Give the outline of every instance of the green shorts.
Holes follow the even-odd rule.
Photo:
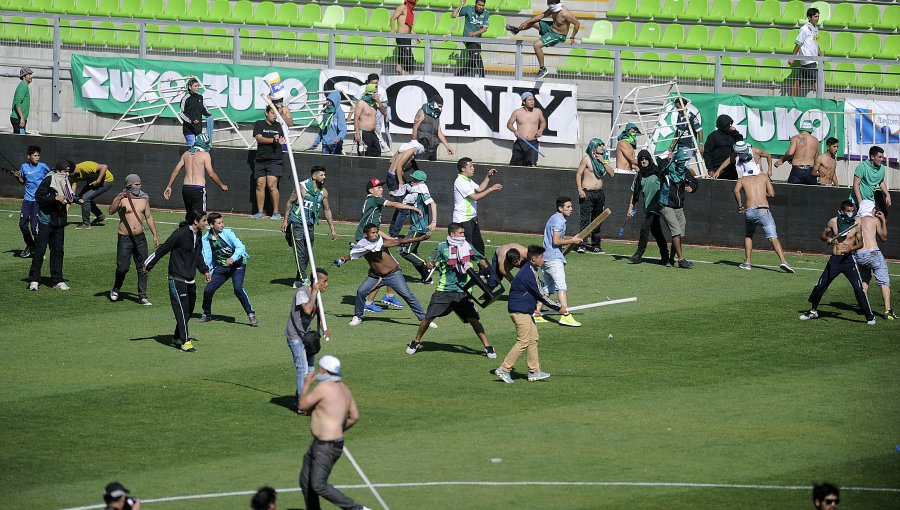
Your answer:
[[[539,28],[539,32],[541,35],[540,40],[545,47],[551,47],[566,40],[566,36],[551,31],[552,23],[548,21],[540,21]]]

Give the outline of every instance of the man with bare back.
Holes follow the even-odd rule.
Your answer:
[[[493,288],[500,284],[503,279],[507,280],[511,283],[514,278],[513,269],[521,268],[528,261],[527,250],[523,245],[516,243],[508,243],[497,248],[494,253],[490,266],[492,275],[488,278],[487,284]]]
[[[737,156],[736,164],[739,177],[734,188],[734,195],[738,205],[738,212],[745,215],[745,226],[746,232],[744,240],[745,254],[745,262],[738,267],[745,270],[751,270],[752,238],[758,225],[762,226],[766,237],[772,245],[780,260],[780,267],[784,272],[795,273],[794,269],[787,263],[782,247],[777,237],[777,232],[775,222],[771,214],[767,198],[774,197],[774,188],[767,174],[761,171],[758,161],[754,156],[751,150],[751,146],[742,141],[735,144],[734,149]],[[742,202],[740,190],[744,190],[746,208]]]
[[[534,16],[518,26],[506,25],[508,30],[515,34],[533,27],[537,27],[541,38],[533,44],[539,67],[537,79],[545,78],[549,72],[545,65],[543,47],[551,47],[565,41],[571,25],[575,25],[569,40],[574,44],[576,35],[580,28],[580,21],[565,7],[561,4],[561,0],[547,0],[547,9],[540,14]],[[548,17],[552,18],[552,22],[543,19]]]
[[[390,20],[389,25],[392,32],[403,34],[409,34],[413,33],[412,29],[414,22],[414,14],[413,10],[418,0],[404,0],[395,10]],[[396,68],[398,74],[404,75],[411,73],[414,61],[411,49],[414,40],[407,38],[397,38],[397,55],[398,61]]]
[[[343,509],[362,510],[370,510],[345,495],[328,483],[328,478],[334,465],[343,453],[344,443],[343,432],[351,428],[359,419],[359,413],[353,394],[341,380],[341,364],[338,358],[327,354],[319,360],[318,370],[309,372],[305,379],[300,398],[300,409],[310,415],[310,430],[313,436],[313,440],[304,456],[299,482],[302,489],[306,508],[310,510],[318,510],[320,506],[319,500],[320,496]],[[317,383],[313,390],[313,381]]]
[[[813,168],[812,175],[816,177],[819,185],[840,187],[836,174],[836,156],[839,140],[833,137],[826,139],[826,151],[817,157]]]
[[[193,146],[186,152],[182,156],[172,172],[163,194],[164,198],[168,201],[171,196],[173,183],[183,167],[185,171],[182,189],[182,196],[186,212],[193,211],[201,212],[206,211],[206,174],[226,193],[229,187],[223,183],[212,167],[210,154],[211,148],[211,140],[206,133],[196,136]]]
[[[635,174],[637,170],[636,145],[636,137],[642,134],[638,127],[633,123],[627,123],[621,134],[617,137],[616,152],[616,166],[615,173]]]
[[[126,177],[125,181],[126,185],[124,190],[115,197],[109,209],[110,214],[118,213],[119,217],[115,283],[109,294],[110,301],[118,301],[119,293],[129,269],[130,258],[134,260],[138,275],[138,294],[139,304],[147,306],[152,305],[147,296],[147,274],[139,271],[148,255],[147,241],[144,232],[145,220],[153,236],[154,246],[159,247],[159,240],[155,223],[149,203],[149,196],[141,190],[141,178],[134,173]]]
[[[363,155],[376,157],[381,155],[381,147],[380,142],[376,133],[376,101],[374,93],[367,89],[365,94],[357,101],[354,107],[354,112],[353,121],[355,132],[355,140],[358,144],[362,143],[366,148]]]
[[[548,125],[541,109],[536,107],[534,93],[527,91],[521,94],[522,102],[522,107],[514,111],[508,121],[507,127],[516,138],[512,147],[512,156],[509,164],[521,166],[536,166],[538,159],[539,139]]]
[[[812,134],[814,130],[811,120],[803,120],[799,128],[799,133],[791,138],[788,150],[781,159],[775,161],[774,166],[779,168],[785,161],[790,161],[792,166],[787,182],[794,184],[816,185],[818,182],[812,171],[818,154],[819,146],[819,140]]]
[[[893,311],[891,306],[889,270],[884,257],[878,245],[878,240],[887,241],[887,220],[883,213],[877,209],[874,200],[863,200],[860,204],[857,216],[861,231],[863,246],[854,255],[859,271],[864,291],[867,291],[873,274],[881,290],[885,311],[883,315],[886,320],[897,320],[898,316]]]

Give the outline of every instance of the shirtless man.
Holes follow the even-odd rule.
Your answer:
[[[812,135],[814,130],[812,122],[804,119],[800,124],[799,133],[791,138],[787,153],[773,164],[777,168],[787,161],[790,161],[792,166],[787,182],[795,184],[817,185],[817,180],[812,173],[813,165],[818,155],[819,147],[819,140]]]
[[[489,281],[487,284],[494,288],[499,283],[499,279],[505,279],[512,283],[514,276],[511,269],[515,268],[520,268],[528,261],[527,254],[527,250],[523,245],[516,243],[508,243],[497,248],[493,256],[491,264],[491,268],[498,281]]]
[[[537,79],[543,79],[549,72],[545,65],[543,47],[551,47],[565,41],[571,25],[575,25],[569,40],[574,44],[576,35],[580,29],[580,21],[565,7],[561,4],[561,0],[547,0],[547,9],[540,14],[536,15],[522,23],[517,27],[508,24],[506,28],[514,34],[518,34],[521,31],[537,26],[541,37],[533,45],[539,68]],[[543,19],[548,17],[552,18],[552,22]]]
[[[605,208],[605,194],[603,190],[602,176],[614,177],[615,173],[607,158],[605,142],[598,138],[592,138],[589,143],[575,176],[579,199],[580,217],[580,225],[579,230],[584,230]],[[601,247],[601,235],[599,226],[589,234],[591,242],[589,246],[585,239],[576,249],[577,253],[584,253],[588,251],[599,254],[604,253]]]
[[[319,496],[342,508],[358,510],[370,510],[366,507],[361,506],[328,483],[328,476],[343,452],[344,442],[343,433],[354,425],[359,419],[359,413],[353,394],[341,379],[341,364],[337,357],[326,355],[319,360],[318,370],[309,372],[306,376],[300,398],[300,408],[303,412],[311,414],[310,429],[313,439],[304,457],[299,481],[304,497],[306,509],[320,509]],[[318,383],[313,390],[313,382]]]
[[[636,148],[636,137],[642,134],[638,127],[632,123],[627,123],[623,132],[617,137],[616,154],[616,166],[615,173],[635,174],[637,169]]]
[[[126,185],[124,190],[115,197],[109,208],[109,214],[119,213],[118,237],[116,263],[116,273],[114,285],[109,294],[110,301],[118,301],[121,287],[129,270],[129,259],[133,259],[137,270],[138,278],[138,301],[141,305],[150,306],[151,302],[147,299],[147,274],[139,271],[148,255],[147,243],[144,231],[145,220],[153,236],[154,247],[159,247],[159,240],[155,223],[149,203],[149,196],[141,190],[141,180],[135,173],[126,177],[125,181]]]
[[[819,237],[825,242],[832,245],[832,254],[825,269],[811,293],[808,299],[812,306],[809,311],[799,315],[799,320],[811,320],[819,318],[818,305],[833,280],[842,274],[848,279],[853,289],[858,305],[865,316],[868,325],[874,325],[876,322],[865,292],[857,265],[853,255],[863,244],[857,219],[854,218],[855,206],[851,200],[846,200],[841,203],[838,216],[831,218]]]
[[[856,262],[858,266],[864,290],[867,292],[873,273],[881,290],[885,310],[884,318],[890,320],[897,320],[897,315],[892,311],[890,293],[890,278],[888,268],[884,257],[877,244],[878,240],[887,241],[887,223],[886,218],[882,212],[876,209],[874,201],[864,200],[860,203],[859,212],[857,216],[861,231],[863,246],[855,255]]]
[[[516,138],[513,144],[510,165],[525,166],[531,167],[536,166],[539,157],[538,151],[540,147],[538,139],[548,125],[541,109],[535,107],[535,100],[533,92],[527,91],[521,94],[522,102],[522,107],[513,111],[507,123],[507,128]]]
[[[353,122],[355,133],[355,140],[358,144],[362,143],[366,147],[365,152],[359,155],[373,156],[376,157],[381,155],[381,148],[379,140],[375,131],[376,127],[376,101],[373,95],[366,93],[356,103],[354,107],[354,118]]]
[[[753,156],[750,145],[744,142],[738,142],[734,147],[737,157],[736,165],[739,177],[734,188],[734,196],[738,206],[738,212],[745,215],[745,226],[746,232],[744,240],[745,254],[745,262],[740,265],[740,269],[751,270],[752,238],[758,225],[762,226],[765,235],[772,245],[780,260],[780,267],[784,272],[795,273],[794,269],[787,263],[781,244],[777,237],[776,225],[770,211],[767,197],[774,197],[774,188],[768,176],[762,172],[757,161]],[[745,195],[745,200],[742,204],[741,189]]]
[[[361,324],[368,296],[382,286],[387,286],[395,291],[409,306],[419,321],[425,318],[424,310],[419,302],[410,289],[396,259],[389,252],[390,247],[420,242],[431,237],[430,232],[417,237],[409,237],[401,239],[393,238],[381,232],[378,225],[369,223],[364,226],[364,237],[351,247],[350,253],[335,260],[335,264],[340,267],[347,261],[362,257],[370,264],[370,270],[366,278],[359,287],[356,295],[354,316],[350,323],[351,327]]]
[[[223,192],[227,192],[229,188],[220,179],[212,167],[210,154],[211,148],[211,143],[208,135],[204,133],[196,136],[194,144],[189,151],[184,153],[173,170],[163,194],[165,199],[169,200],[171,196],[173,183],[181,170],[186,169],[182,189],[182,196],[186,212],[193,210],[198,212],[206,211],[206,174],[220,187]]]
[[[826,140],[826,151],[816,158],[812,173],[817,179],[819,185],[840,187],[836,174],[836,155],[838,148],[838,139],[831,137]]]
[[[412,29],[414,22],[414,14],[413,10],[418,0],[404,0],[395,10],[389,22],[390,31],[402,34],[410,34],[414,33]],[[397,53],[398,62],[396,66],[397,72],[402,75],[408,74],[412,69],[414,62],[410,45],[419,43],[417,39],[403,38],[396,38],[398,50]]]

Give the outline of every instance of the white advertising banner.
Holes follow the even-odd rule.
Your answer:
[[[859,155],[863,155],[867,157],[869,148],[873,145],[877,145],[883,148],[887,157],[894,160],[900,159],[900,102],[880,101],[865,99],[859,99],[847,98],[844,103],[847,116],[845,123],[847,131],[847,153],[852,158]]]
[[[541,142],[575,145],[579,140],[577,108],[577,86],[568,84],[540,83],[535,88],[535,82],[461,77],[415,76],[383,76],[379,83],[379,92],[391,105],[390,134],[410,134],[416,113],[429,98],[439,94],[444,100],[444,106],[440,117],[445,135],[510,140],[514,139],[513,133],[505,127],[513,111],[522,106],[521,94],[527,91],[534,92],[538,107],[543,110],[548,125],[541,138]],[[322,70],[320,77],[320,90],[337,89],[355,97],[360,97],[367,74],[346,71]]]

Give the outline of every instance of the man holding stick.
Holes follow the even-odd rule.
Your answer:
[[[534,93],[527,91],[521,94],[522,102],[522,107],[513,111],[507,123],[507,129],[512,132],[516,139],[513,144],[510,165],[533,167],[537,164],[539,153],[539,139],[548,125],[541,109],[536,107]]]
[[[577,236],[565,238],[566,220],[573,212],[572,200],[564,195],[556,199],[556,213],[550,217],[545,227],[544,236],[544,264],[546,283],[545,294],[557,293],[560,306],[559,310],[562,315],[559,322],[563,326],[578,327],[582,325],[572,317],[568,310],[567,289],[565,270],[566,260],[561,248],[567,245],[579,245],[583,240]],[[539,302],[534,312],[534,319],[536,323],[544,323],[549,322],[541,315],[541,306]]]

